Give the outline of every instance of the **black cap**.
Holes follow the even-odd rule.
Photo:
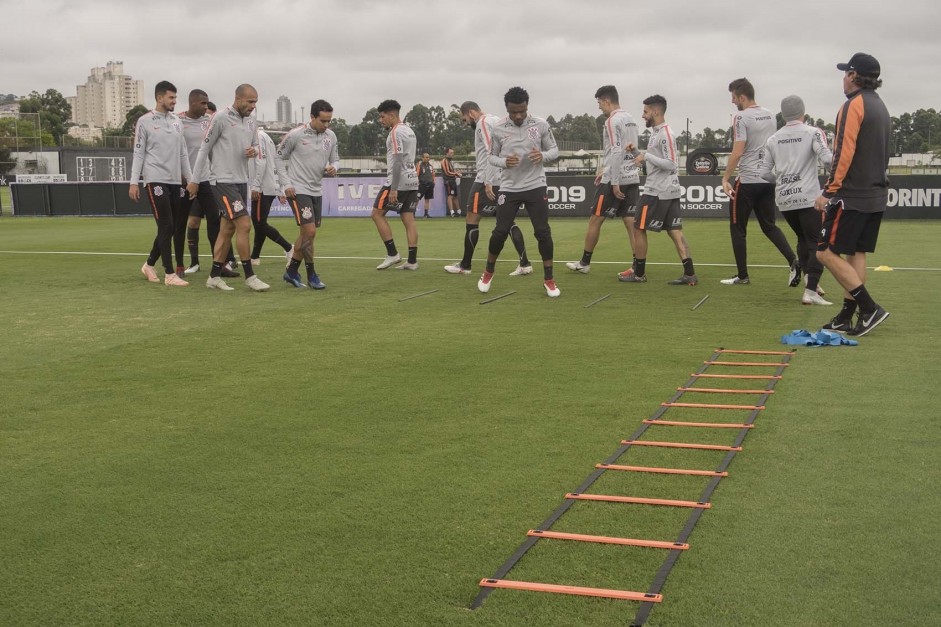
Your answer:
[[[859,52],[853,55],[848,63],[841,63],[836,66],[840,71],[854,71],[861,76],[873,78],[878,78],[880,74],[881,70],[879,62],[871,55]]]

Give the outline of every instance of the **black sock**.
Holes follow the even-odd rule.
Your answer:
[[[391,239],[383,242],[386,248],[387,254],[389,257],[394,256],[398,253],[393,239]]]
[[[691,276],[695,274],[692,258],[687,258],[682,260],[684,271],[684,275]]]
[[[413,247],[409,246],[408,249],[408,256],[407,263],[412,264],[417,263],[417,246]]]
[[[292,274],[296,274],[299,270],[301,260],[292,258],[289,264],[288,271]]]
[[[487,273],[493,274],[495,271],[495,262],[496,261],[492,262],[488,260],[485,267]]]
[[[245,273],[245,278],[246,280],[254,275],[252,264],[250,259],[241,261],[243,269]]]
[[[875,310],[876,305],[872,298],[869,294],[864,285],[860,285],[860,286],[849,292],[858,305],[860,312],[871,312]]]
[[[212,263],[212,268],[210,273],[210,277],[215,278],[221,276],[222,266],[223,268],[223,263],[214,261]]]
[[[634,268],[636,275],[637,261],[638,261],[636,256],[632,255],[632,268]]]
[[[472,263],[472,258],[479,239],[479,229],[478,225],[470,224],[466,224],[466,231],[464,241],[464,255],[460,263],[460,266],[465,269],[471,269]]]
[[[191,257],[191,265],[198,265],[198,252],[199,228],[187,228],[187,241],[188,247]]]
[[[307,276],[310,277],[314,276],[316,274],[315,269],[314,263],[312,262],[305,262],[306,272],[307,270]]]
[[[552,264],[547,266],[543,266],[544,270],[544,281],[553,280],[553,268]]]
[[[848,321],[852,319],[852,317],[855,312],[857,308],[857,304],[855,300],[847,298],[844,298],[843,305],[842,309],[837,316],[839,319]]]
[[[584,250],[582,258],[580,263],[584,266],[590,265],[591,260],[593,253],[592,251]]]
[[[642,259],[635,259],[636,264],[635,275],[639,277],[645,276],[646,267],[646,258]]]
[[[819,273],[806,273],[807,280],[806,285],[806,289],[812,291],[816,291],[817,287],[818,287],[821,276]]]

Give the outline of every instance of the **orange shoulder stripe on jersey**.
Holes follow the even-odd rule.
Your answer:
[[[615,142],[613,127],[613,114],[609,115],[605,123],[606,128],[608,133],[609,143],[610,146],[614,146]]]
[[[482,133],[484,141],[489,153],[492,145],[492,140],[489,132],[487,128],[486,120],[486,116],[481,116],[481,121]]]
[[[393,154],[398,154],[396,138],[396,131],[398,124],[394,125],[390,131],[390,135],[392,146],[392,150]]]
[[[673,139],[672,135],[670,131],[670,127],[667,125],[663,127],[668,139],[668,144],[670,148],[670,159],[675,163],[677,162],[677,158],[675,152],[675,143]]]
[[[827,183],[826,191],[835,194],[841,188],[855,155],[858,134],[865,115],[863,97],[858,95],[845,104],[838,115],[836,133],[833,152],[834,154],[831,175]]]

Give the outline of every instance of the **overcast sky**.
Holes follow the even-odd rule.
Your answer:
[[[182,95],[202,87],[219,106],[231,104],[235,85],[248,81],[259,90],[258,117],[273,121],[277,96],[288,95],[296,113],[318,97],[331,101],[336,115],[354,124],[383,99],[396,98],[406,111],[416,103],[444,106],[476,99],[486,111],[504,114],[502,96],[509,87],[520,84],[530,92],[530,113],[541,117],[598,112],[593,95],[597,87],[609,83],[619,87],[622,107],[639,119],[644,98],[658,92],[668,100],[667,119],[679,133],[689,117],[691,131],[727,127],[732,110],[726,85],[744,75],[755,83],[758,103],[777,113],[781,98],[794,92],[805,99],[807,113],[831,122],[842,102],[841,75],[834,66],[861,50],[880,60],[885,84],[880,92],[893,116],[921,108],[941,109],[939,4],[929,0],[748,2],[667,0],[641,3],[624,0],[451,2],[447,0],[289,0],[137,3],[124,0],[44,0],[40,2],[3,2],[3,35],[0,39],[0,92],[22,95],[51,88],[73,97],[92,67],[123,60],[126,73],[144,82],[150,107],[154,83],[166,79],[176,84]]]

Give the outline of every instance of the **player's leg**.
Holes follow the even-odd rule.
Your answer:
[[[371,214],[371,218],[376,226],[379,235],[386,249],[387,256],[376,268],[380,270],[388,268],[400,262],[401,257],[396,248],[392,233],[391,227],[385,215],[389,209],[388,196],[390,192],[389,187],[383,187],[377,197]]]
[[[418,244],[418,234],[417,225],[415,219],[415,214],[417,207],[417,195],[416,191],[399,191],[399,199],[401,206],[399,210],[401,220],[405,228],[408,247],[408,255],[407,262],[398,267],[399,269],[406,270],[418,270],[417,256]]]
[[[729,279],[722,280],[724,284],[747,283],[749,279],[747,264],[747,246],[746,242],[747,226],[753,200],[751,196],[751,187],[737,181],[735,185],[735,195],[730,201],[730,237],[737,270],[736,276]]]
[[[799,271],[796,271],[797,258],[785,235],[776,224],[776,208],[774,192],[774,186],[770,184],[758,184],[758,193],[754,205],[754,213],[763,233],[775,246],[786,260],[791,270],[789,283],[793,288],[799,281]]]

